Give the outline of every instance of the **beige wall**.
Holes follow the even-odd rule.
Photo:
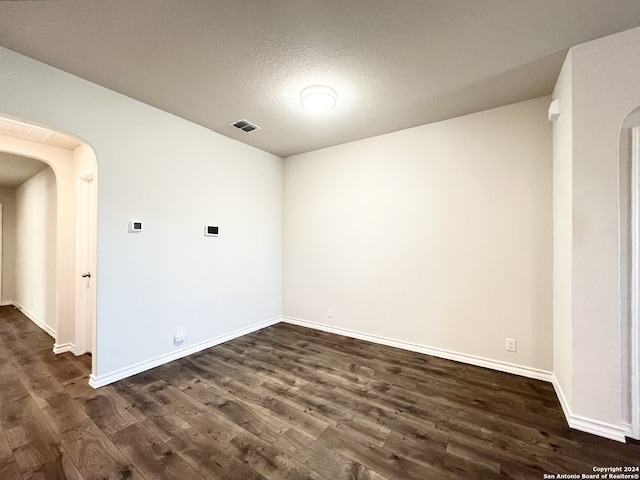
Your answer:
[[[620,274],[626,272],[628,221],[620,216],[628,213],[624,206],[628,200],[628,159],[620,159],[621,126],[628,114],[640,106],[640,27],[631,30],[573,47],[566,61],[554,94],[562,104],[560,119],[554,130],[555,186],[571,192],[570,197],[556,194],[556,213],[561,213],[567,222],[556,222],[554,234],[564,238],[561,248],[555,250],[556,273],[562,272],[562,285],[556,280],[556,307],[554,322],[556,352],[555,371],[571,424],[581,424],[583,429],[621,439],[628,431],[625,422],[629,422],[629,366],[628,339],[622,336],[628,333],[628,292]]]
[[[545,115],[550,99],[547,97],[287,158],[284,177],[284,316],[406,342],[544,370],[552,370],[552,279],[551,126]],[[518,339],[518,353],[505,352],[505,337]],[[334,318],[327,318],[327,308],[334,308]]]
[[[16,215],[15,208],[15,188],[0,187],[0,202],[3,206],[2,217],[2,289],[0,299],[0,304],[6,305],[12,303],[14,296],[15,256]]]
[[[16,244],[15,267],[15,288],[14,303],[49,332],[54,335],[57,330],[56,297],[56,230],[57,226],[56,213],[56,180],[52,169],[48,167],[21,185],[16,190]]]
[[[625,116],[640,105],[640,27],[632,30],[584,44],[573,48],[573,187],[574,191],[573,296],[574,377],[572,410],[576,414],[618,425],[621,420],[621,349],[620,324],[628,319],[620,319],[620,284],[619,279],[620,257],[619,204],[619,143],[620,129]]]

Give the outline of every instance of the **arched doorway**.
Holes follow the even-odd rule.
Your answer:
[[[55,309],[54,313],[56,329],[53,349],[55,353],[71,352],[78,355],[87,352],[92,352],[92,371],[96,372],[96,356],[95,339],[91,336],[95,329],[95,296],[97,279],[95,234],[97,209],[97,166],[95,154],[90,146],[77,137],[18,119],[0,115],[0,151],[45,162],[54,173],[56,182],[55,271]],[[83,190],[90,179],[92,188]]]

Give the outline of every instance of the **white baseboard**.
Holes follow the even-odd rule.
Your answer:
[[[11,300],[5,300],[0,303],[0,306],[14,306],[14,302]]]
[[[582,431],[588,433],[611,439],[619,442],[626,443],[625,432],[622,427],[575,415],[567,418],[568,423],[570,428]]]
[[[236,331],[195,344],[107,374],[98,376],[91,374],[89,384],[94,388],[98,388],[175,360],[278,323],[283,322],[355,338],[375,343],[442,358],[552,383],[558,397],[569,427],[575,429],[625,443],[625,435],[627,431],[624,425],[618,426],[572,414],[568,404],[556,377],[552,372],[443,349],[431,347],[346,329],[290,317],[283,317],[270,319]],[[64,344],[53,348],[59,347],[62,351],[71,351],[64,348],[73,348],[72,344]]]
[[[618,425],[610,424],[578,415],[573,414],[559,382],[554,373],[552,383],[557,395],[569,427],[577,430],[611,439],[617,441],[626,443],[626,431],[624,425]]]
[[[107,374],[97,376],[93,374],[90,374],[89,385],[94,388],[98,388],[153,368],[225,342],[253,332],[278,323],[281,321],[281,317],[276,317],[227,334],[204,341],[148,360]]]
[[[17,302],[13,301],[13,305],[18,309],[28,318],[39,327],[51,336],[55,341],[56,335],[56,331],[45,323],[34,314]]]
[[[75,353],[75,345],[72,343],[68,343],[60,344],[54,343],[53,349],[53,353],[58,354],[69,352],[76,354]]]
[[[338,334],[371,342],[446,359],[504,372],[518,375],[529,378],[550,382],[552,382],[553,376],[552,372],[490,359],[482,357],[438,348],[430,347],[413,343],[355,331],[290,317],[283,317],[284,322],[310,328]]]
[[[564,414],[566,420],[570,426],[569,419],[572,416],[570,408],[567,400],[556,376],[553,374],[552,384],[553,386]]]

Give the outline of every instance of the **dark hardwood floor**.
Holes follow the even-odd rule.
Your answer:
[[[593,467],[640,466],[640,445],[619,443],[568,429],[550,384],[281,323],[97,390],[89,388],[90,356],[53,355],[51,338],[12,307],[1,307],[0,316],[0,479],[215,479],[238,480],[278,479],[543,479],[545,474],[593,474]]]

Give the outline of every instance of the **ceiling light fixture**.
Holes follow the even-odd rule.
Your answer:
[[[303,89],[300,95],[301,104],[305,109],[316,112],[323,112],[328,111],[335,107],[337,98],[337,95],[335,91],[329,87],[320,85],[314,85]]]

